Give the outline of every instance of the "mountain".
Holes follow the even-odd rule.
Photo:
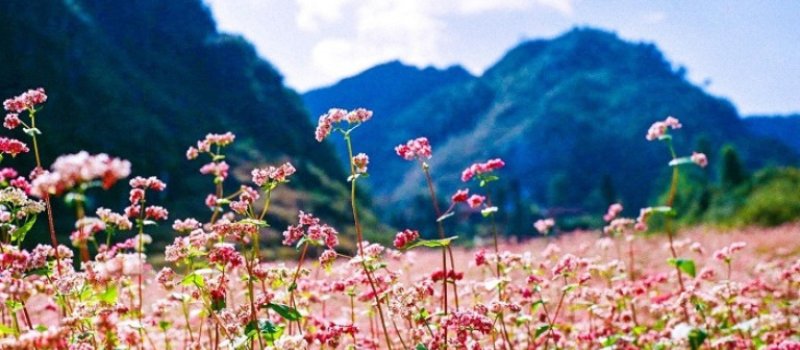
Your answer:
[[[633,216],[638,208],[650,204],[667,184],[669,153],[664,144],[647,142],[644,136],[651,123],[671,115],[682,120],[683,129],[675,134],[675,144],[680,154],[689,154],[695,149],[706,151],[714,165],[717,151],[724,144],[736,145],[749,167],[796,162],[797,155],[780,142],[752,134],[730,102],[710,95],[686,80],[685,69],[674,67],[653,44],[626,42],[611,32],[579,27],[551,40],[535,40],[522,43],[508,52],[481,76],[445,86],[430,86],[413,100],[386,108],[385,101],[362,100],[360,104],[368,108],[373,101],[389,112],[375,114],[371,131],[356,137],[357,150],[371,155],[370,173],[376,203],[386,205],[384,215],[394,216],[398,209],[408,216],[417,211],[416,198],[425,194],[424,179],[419,167],[410,165],[393,154],[392,147],[413,137],[427,136],[435,149],[431,167],[443,196],[467,185],[460,183],[459,174],[468,164],[496,157],[502,157],[507,164],[495,196],[503,206],[507,222],[518,222],[507,230],[513,233],[531,232],[530,221],[518,218],[537,206],[547,208],[548,215],[563,213],[600,213],[609,202],[620,199]],[[359,87],[336,85],[323,89],[327,96],[348,96]],[[322,113],[328,107],[336,107],[337,98],[328,97],[329,106],[309,103],[309,93],[303,96],[313,116]],[[390,77],[384,82],[369,80],[366,72],[344,81],[363,81],[371,86],[389,86],[388,81],[402,77]]]
[[[742,119],[749,131],[754,134],[779,140],[792,148],[796,152],[800,153],[800,138],[797,136],[800,135],[800,114],[793,114],[789,115],[767,115],[749,116]]]
[[[279,230],[284,222],[296,220],[296,209],[301,207],[342,225],[349,222],[345,174],[329,144],[318,144],[313,137],[313,126],[298,94],[284,86],[282,77],[268,62],[258,57],[252,45],[241,37],[220,33],[208,9],[201,0],[140,0],[121,4],[102,0],[58,0],[43,2],[13,0],[0,3],[0,96],[11,97],[29,88],[43,86],[50,97],[39,119],[44,162],[49,165],[59,154],[88,150],[93,153],[102,152],[132,160],[134,175],[155,175],[167,180],[168,192],[158,201],[170,209],[172,218],[210,215],[202,200],[214,188],[210,178],[199,174],[200,161],[190,162],[183,156],[187,148],[209,132],[233,131],[237,136],[236,146],[228,158],[238,179],[248,183],[249,171],[253,166],[290,160],[299,170],[289,186],[272,201],[278,216],[271,221]],[[105,199],[112,200],[101,205],[121,209],[127,197],[126,184],[119,184]],[[29,157],[21,157],[21,165],[30,167]],[[60,222],[61,227],[67,228],[71,223],[66,219]],[[229,191],[239,187],[231,181]]]

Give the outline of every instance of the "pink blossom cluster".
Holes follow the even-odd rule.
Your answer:
[[[224,147],[232,144],[235,139],[235,135],[229,131],[223,134],[218,134],[210,133],[206,135],[204,139],[197,141],[197,147],[189,147],[186,152],[187,159],[191,160],[197,158],[200,153],[209,153],[213,151],[212,146],[220,147]]]
[[[613,221],[623,210],[623,206],[619,203],[615,203],[610,205],[608,209],[606,214],[603,217],[604,221],[609,222]]]
[[[7,99],[3,102],[3,106],[6,111],[12,113],[20,113],[34,109],[38,105],[43,103],[47,100],[47,96],[43,88],[38,88],[29,90],[15,97]]]
[[[349,112],[343,109],[334,108],[329,110],[326,114],[321,115],[319,118],[317,127],[315,131],[315,137],[318,142],[322,142],[334,129],[336,125],[342,122],[346,122],[351,125],[357,125],[367,121],[372,117],[373,112],[364,108],[360,108],[350,111]]]
[[[417,240],[420,236],[418,231],[409,229],[404,230],[397,233],[393,242],[394,247],[398,249],[404,249],[409,244]]]
[[[0,137],[0,153],[4,154],[8,154],[14,157],[21,153],[26,153],[30,151],[30,150],[26,144],[18,140],[4,137]]]
[[[708,165],[708,161],[706,155],[702,153],[695,152],[694,151],[690,157],[691,161],[696,164],[702,168],[704,168]]]
[[[318,245],[325,245],[331,250],[339,243],[338,236],[338,232],[332,227],[326,224],[322,224],[319,218],[317,218],[310,214],[300,211],[299,216],[299,224],[288,226],[283,233],[284,239],[282,243],[288,246],[292,246],[298,241],[304,238],[309,242]]]
[[[260,168],[252,170],[251,174],[253,183],[254,183],[258,186],[263,186],[270,182],[275,183],[281,183],[286,182],[288,177],[294,174],[296,170],[292,164],[287,162],[282,165],[277,167],[273,166],[269,166],[265,168]]]
[[[545,235],[549,233],[551,229],[555,226],[555,220],[552,218],[544,218],[546,219],[541,219],[536,221],[534,224],[534,228],[541,234]]]
[[[682,127],[682,125],[679,120],[669,115],[664,121],[658,121],[653,123],[648,130],[646,138],[649,141],[657,140],[663,136],[666,135],[669,129],[678,129]]]
[[[399,145],[394,148],[397,155],[406,160],[412,160],[416,159],[425,160],[432,158],[432,148],[427,138],[425,137],[421,137],[409,140],[404,144]]]
[[[505,162],[499,158],[495,158],[483,163],[476,163],[467,168],[463,171],[461,175],[461,179],[463,182],[467,182],[471,180],[474,176],[489,173],[501,168],[505,166]]]
[[[81,185],[87,185],[97,180],[104,189],[108,189],[118,181],[129,176],[131,172],[131,165],[129,161],[107,155],[103,153],[91,156],[88,152],[82,151],[78,153],[60,156],[52,165],[50,172],[46,172],[36,177],[31,183],[31,193],[38,197],[43,197],[47,194],[54,195],[59,195]]]

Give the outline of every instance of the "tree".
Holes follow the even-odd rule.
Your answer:
[[[748,176],[738,153],[732,145],[725,145],[721,151],[720,180],[723,189],[731,189],[745,182]]]

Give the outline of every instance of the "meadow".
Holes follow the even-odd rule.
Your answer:
[[[237,191],[226,193],[223,184],[232,180],[225,152],[237,139],[231,132],[213,133],[189,146],[185,155],[208,180],[207,211],[193,218],[173,218],[157,201],[166,184],[154,176],[136,176],[129,161],[108,155],[84,152],[62,155],[48,166],[40,159],[38,122],[55,123],[38,115],[48,96],[41,88],[6,99],[4,126],[18,138],[0,137],[0,153],[6,157],[34,157],[35,169],[0,169],[0,349],[525,349],[800,349],[800,242],[797,238],[798,223],[767,229],[750,228],[725,231],[703,226],[678,230],[674,221],[682,214],[673,208],[682,169],[708,165],[703,153],[680,155],[674,151],[672,135],[684,126],[673,116],[655,122],[641,137],[671,156],[672,181],[663,202],[640,210],[637,218],[622,217],[623,205],[612,204],[606,213],[598,213],[608,225],[601,231],[558,233],[558,219],[546,218],[530,223],[543,237],[523,242],[506,241],[493,223],[503,204],[492,202],[492,186],[503,180],[504,160],[496,158],[463,165],[462,187],[448,191],[449,206],[440,207],[434,182],[435,170],[426,162],[436,155],[427,138],[421,137],[393,146],[398,156],[423,173],[431,201],[429,209],[437,214],[437,239],[426,239],[414,228],[399,228],[391,246],[365,241],[356,193],[362,181],[381,181],[369,177],[369,156],[358,151],[359,126],[372,120],[372,111],[332,109],[320,117],[314,136],[318,142],[341,136],[348,149],[350,201],[355,236],[341,241],[356,242],[354,247],[342,246],[338,230],[311,213],[298,211],[296,222],[283,229],[283,244],[296,249],[296,261],[268,261],[263,258],[262,233],[267,227],[273,190],[289,185],[298,170],[289,162],[255,169]],[[487,221],[489,245],[467,249],[459,245],[459,237],[444,228],[448,220],[458,220],[464,210]],[[93,192],[126,185],[130,187],[127,207],[88,210],[87,197]],[[148,231],[155,225],[172,226],[174,238],[164,251],[154,251]],[[48,228],[50,243],[27,248],[28,235],[37,224]],[[53,218],[52,202],[67,199],[76,209],[74,218]],[[56,219],[75,221],[69,242],[59,242],[54,223]],[[152,264],[157,255],[165,262],[163,267]]]

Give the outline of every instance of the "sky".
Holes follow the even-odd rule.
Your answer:
[[[526,40],[554,37],[576,26],[590,26],[615,32],[625,40],[654,42],[672,63],[688,68],[689,79],[713,94],[731,100],[743,115],[758,114],[783,114],[800,112],[800,0],[755,1],[715,0],[691,1],[659,0],[641,1],[621,0],[206,0],[222,31],[242,35],[254,44],[260,55],[272,63],[284,76],[287,85],[301,92],[328,85],[380,63],[397,59],[412,65],[443,67],[459,64],[477,76],[500,59],[506,51]]]

